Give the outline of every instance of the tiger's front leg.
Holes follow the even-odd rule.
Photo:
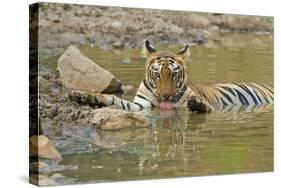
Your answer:
[[[201,97],[197,95],[194,95],[190,97],[189,98],[187,102],[187,105],[188,109],[194,112],[203,113],[211,112],[215,110],[214,109],[206,100]]]
[[[86,104],[90,105],[94,107],[101,107],[110,106],[109,102],[112,100],[110,95],[101,94],[99,93],[91,93],[83,91],[78,91],[74,90],[69,94],[69,98],[74,101],[79,103],[80,104]]]
[[[97,93],[92,93],[81,91],[72,91],[69,95],[70,99],[71,99],[81,104],[88,104],[95,107],[99,107],[113,106],[119,109],[121,109],[131,111],[139,111],[143,109],[143,107],[129,101],[121,99],[118,97],[113,95]]]

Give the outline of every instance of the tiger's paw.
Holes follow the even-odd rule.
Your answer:
[[[103,97],[102,96],[102,94],[97,94],[99,93],[94,94],[90,93],[92,94],[82,91],[72,90],[69,95],[69,97],[71,100],[76,102],[80,104],[90,105],[94,107],[103,107],[103,105],[100,101],[99,98]]]
[[[69,98],[73,101],[78,102],[76,103],[89,104],[91,102],[90,97],[86,92],[73,90],[69,93]]]
[[[201,113],[213,112],[212,111],[214,110],[213,107],[206,102],[200,97],[196,96],[191,96],[188,101],[187,103],[187,107],[188,107],[190,111]]]

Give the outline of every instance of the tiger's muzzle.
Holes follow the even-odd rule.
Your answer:
[[[170,69],[168,67],[164,66],[161,69],[160,76],[159,80],[158,80],[156,85],[157,89],[157,93],[159,98],[158,100],[161,101],[172,101],[176,94],[176,82],[172,77],[172,73]]]

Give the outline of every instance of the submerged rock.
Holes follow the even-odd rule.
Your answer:
[[[29,143],[30,153],[30,157],[34,157],[38,156],[39,157],[48,159],[61,160],[62,158],[54,145],[46,136],[42,135],[39,136],[35,135],[31,137],[30,138]]]
[[[97,92],[99,93],[104,92],[104,93],[121,92],[122,90],[122,85],[118,78],[117,80],[113,74],[96,64],[91,60],[80,52],[80,50],[74,46],[69,46],[66,50],[61,56],[58,61],[57,68],[62,82],[65,87],[71,89],[92,92]]]
[[[151,126],[151,122],[150,121],[143,113],[137,112],[131,112],[117,109],[107,108],[103,108],[95,110],[95,115],[92,121],[93,125],[94,123],[98,129],[107,130],[117,130],[125,128],[136,127],[146,127]]]

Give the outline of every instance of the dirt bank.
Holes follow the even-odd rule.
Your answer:
[[[245,16],[237,16],[222,14],[198,13],[182,11],[168,11],[147,9],[126,8],[62,4],[44,3],[40,3],[39,14],[39,57],[42,59],[62,53],[66,46],[72,44],[77,45],[90,44],[108,50],[115,48],[139,48],[142,44],[144,38],[152,39],[154,42],[182,44],[189,42],[198,43],[203,43],[220,40],[219,33],[228,32],[253,32],[259,34],[265,34],[272,33],[273,29],[273,18],[269,17]]]

